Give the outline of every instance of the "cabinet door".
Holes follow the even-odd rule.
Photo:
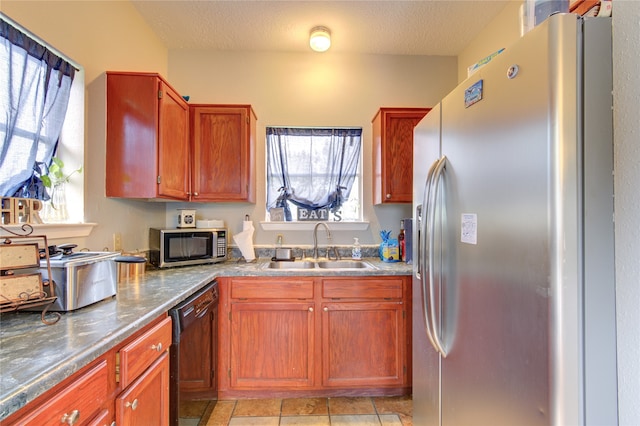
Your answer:
[[[374,176],[373,189],[373,204],[390,203],[412,203],[413,167],[413,133],[415,125],[425,116],[429,109],[417,108],[413,109],[389,108],[381,108],[373,121],[373,172]]]
[[[106,195],[110,197],[151,199],[160,198],[186,200],[188,196],[189,180],[189,116],[188,103],[157,74],[149,73],[107,72],[107,92]]]
[[[230,365],[230,384],[232,388],[256,389],[263,388],[304,387],[313,385],[314,325],[314,306],[313,302],[291,303],[255,303],[248,302],[231,304],[231,342]]]
[[[406,347],[403,313],[404,308],[402,302],[337,302],[335,303],[323,303],[322,310],[323,386],[332,387],[349,387],[403,385],[406,379],[405,351]]]
[[[157,167],[158,149],[157,142],[158,112],[157,77],[150,75],[144,76],[107,72],[107,88],[106,171],[106,196],[111,197],[134,198],[154,198],[157,194]]]
[[[255,131],[255,116],[249,106],[219,106],[191,105],[191,135],[193,155],[192,170],[192,201],[255,201],[254,147]]]
[[[159,106],[159,112],[158,149],[159,153],[158,164],[158,195],[162,197],[187,200],[189,193],[189,112],[188,106],[182,97],[163,81],[159,81],[159,90],[160,95]]]
[[[169,355],[165,351],[147,370],[116,398],[116,423],[122,426],[137,425],[144,426],[148,425],[167,426],[169,422]]]

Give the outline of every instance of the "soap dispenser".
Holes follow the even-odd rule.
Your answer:
[[[352,259],[356,260],[360,260],[362,257],[362,253],[361,248],[358,237],[354,237],[354,243],[352,249]]]

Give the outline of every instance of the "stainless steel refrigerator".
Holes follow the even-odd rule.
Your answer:
[[[414,159],[413,384],[414,424],[454,426],[617,425],[617,406],[613,200],[611,21],[607,18],[583,19],[575,15],[558,14],[540,24],[454,89],[416,127],[414,133]]]

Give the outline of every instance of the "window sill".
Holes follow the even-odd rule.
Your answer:
[[[263,230],[268,231],[311,231],[318,222],[269,222],[261,221],[260,224]],[[369,222],[320,222],[327,224],[331,230],[352,231],[363,231],[369,228]]]
[[[95,223],[50,223],[48,224],[28,224],[33,227],[33,235],[46,235],[48,240],[55,239],[84,237],[88,236],[97,224]],[[4,230],[5,229],[14,232],[19,235],[23,235],[21,224],[12,224],[10,225],[2,225],[3,229],[0,230],[0,236],[10,236],[12,235]]]

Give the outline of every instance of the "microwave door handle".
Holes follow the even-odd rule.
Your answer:
[[[443,342],[439,335],[438,330],[439,322],[437,317],[435,289],[435,276],[434,272],[435,262],[435,239],[436,217],[436,208],[439,198],[439,190],[446,162],[446,156],[442,156],[438,161],[434,173],[432,183],[433,188],[430,192],[431,197],[429,201],[431,207],[429,211],[428,222],[427,226],[430,230],[428,237],[428,243],[429,249],[428,253],[429,261],[429,303],[431,307],[430,312],[430,320],[432,328],[433,340],[438,351],[445,359],[447,355]],[[442,292],[442,278],[440,273],[438,284]],[[439,256],[441,259],[441,252]]]

